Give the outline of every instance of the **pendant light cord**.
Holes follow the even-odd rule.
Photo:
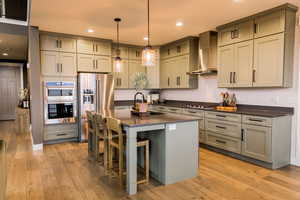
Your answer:
[[[150,5],[149,0],[148,1],[148,46],[150,46]]]
[[[119,22],[117,22],[117,48],[119,51]]]

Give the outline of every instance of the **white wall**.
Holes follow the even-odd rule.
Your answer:
[[[300,32],[300,27],[297,25],[296,32],[295,53],[294,76],[294,80],[293,88],[265,89],[229,89],[231,90],[217,88],[217,83],[216,76],[210,77],[199,77],[199,88],[194,90],[167,90],[163,91],[161,95],[163,99],[174,100],[201,101],[202,102],[220,102],[221,99],[219,95],[221,91],[227,91],[235,93],[237,97],[239,104],[264,105],[271,106],[278,106],[295,107],[295,114],[292,121],[292,145],[291,149],[292,155],[291,154],[292,163],[300,166],[300,125],[298,128],[296,124],[300,124],[300,117],[298,120],[297,116],[300,116],[300,101],[298,104],[298,96],[300,93],[300,88],[297,86],[300,85],[300,79],[297,78],[300,76]]]

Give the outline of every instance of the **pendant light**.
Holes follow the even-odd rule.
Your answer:
[[[115,71],[117,72],[121,72],[122,64],[122,60],[120,56],[119,41],[119,23],[121,22],[121,18],[115,18],[114,20],[117,24],[117,47],[116,51],[115,64]]]
[[[156,64],[156,52],[152,47],[150,44],[150,14],[149,9],[150,11],[150,5],[149,0],[147,0],[148,5],[147,3],[148,20],[148,42],[147,46],[143,49],[142,54],[142,65],[145,66],[155,66]]]

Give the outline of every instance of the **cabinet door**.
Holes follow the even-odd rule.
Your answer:
[[[83,54],[79,54],[77,55],[78,61],[78,71],[85,72],[94,72],[95,70],[95,62],[94,57],[93,55]]]
[[[173,53],[174,51],[174,56],[178,56],[182,55],[189,54],[190,50],[190,48],[189,41],[187,41],[174,45],[171,52]]]
[[[233,76],[234,87],[250,87],[252,86],[253,58],[253,39],[249,41],[243,42],[235,44],[235,70]]]
[[[83,54],[93,54],[94,52],[95,47],[92,41],[86,40],[77,40],[77,52]]]
[[[234,33],[234,42],[241,42],[253,39],[254,35],[254,21],[252,20],[248,21],[245,22],[241,23],[240,23],[236,25],[236,29]]]
[[[178,71],[180,68],[180,64],[177,57],[173,57],[175,58],[169,58],[168,60],[167,71],[168,69],[167,75],[168,73],[168,88],[178,88],[179,86],[177,79],[179,76],[180,78],[180,71]]]
[[[109,42],[94,42],[94,53],[97,55],[102,55],[111,56],[112,50],[111,43]]]
[[[129,88],[128,83],[128,60],[124,60],[124,58],[122,61],[121,70],[120,72],[116,72],[115,63],[115,61],[113,61],[114,76],[115,82],[115,88],[121,88],[119,89],[123,88],[124,89]]]
[[[109,56],[94,56],[95,67],[95,71],[98,72],[112,72],[112,68],[111,57]]]
[[[129,67],[128,65],[129,69],[128,73],[129,81],[129,88],[134,88],[134,84],[133,81],[135,77],[136,73],[141,72],[145,73],[146,72],[146,68],[143,66],[142,65],[140,60],[129,60]]]
[[[225,28],[219,31],[218,34],[218,46],[223,46],[228,45],[234,43],[233,31],[236,30],[236,26],[230,26],[232,27]]]
[[[142,56],[142,49],[138,48],[129,48],[129,59],[134,60],[141,60]]]
[[[284,34],[283,33],[274,35],[257,39],[254,40],[254,58],[253,87],[281,87],[283,84],[283,78],[284,56]]]
[[[76,74],[77,69],[76,62],[76,54],[70,53],[60,53],[59,60],[59,62],[61,66],[60,71],[61,75],[66,76],[75,76]]]
[[[218,50],[218,87],[232,87],[233,85],[233,73],[235,68],[234,65],[235,65],[234,50],[235,45],[227,45],[229,46],[219,47]]]
[[[188,76],[186,73],[188,72],[189,66],[189,55],[184,55],[186,56],[180,56],[175,60],[176,64],[175,66],[176,66],[174,70],[173,69],[173,74],[175,71],[176,76],[175,77],[175,87],[178,88],[189,88]]]
[[[42,75],[47,76],[58,76],[60,75],[59,57],[59,52],[49,51],[41,51],[41,71]]]
[[[146,70],[147,75],[149,83],[148,89],[156,89],[160,88],[160,64],[158,59],[155,66],[147,67]]]
[[[40,40],[41,50],[50,51],[59,51],[59,38],[57,37],[45,35],[41,35]]]
[[[76,40],[71,38],[59,38],[60,42],[60,51],[65,52],[77,53],[76,52]]]
[[[169,61],[167,60],[163,60],[161,61],[160,76],[160,87],[163,88],[168,88],[169,86],[169,76],[168,65]]]
[[[255,24],[256,26],[254,31],[255,33],[255,38],[257,38],[261,37],[278,33],[284,32],[285,28],[285,11],[283,10],[275,12],[263,16],[255,18]]]
[[[126,47],[121,47],[119,48],[120,52],[120,57],[123,59],[128,59],[128,48]],[[113,57],[114,57],[118,56],[116,54],[116,47],[114,47],[112,51]]]
[[[249,157],[268,162],[272,162],[271,147],[271,136],[272,138],[271,132],[271,128],[269,127],[265,127],[250,125],[243,125],[243,129],[242,154]]]

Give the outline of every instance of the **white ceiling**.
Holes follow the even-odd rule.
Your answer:
[[[41,30],[88,36],[97,37],[116,40],[116,23],[112,20],[116,17],[121,17],[122,21],[120,25],[120,38],[121,42],[130,44],[143,45],[146,43],[143,39],[147,32],[147,23],[146,0],[32,0],[31,21],[31,25],[38,26]],[[300,7],[300,0],[150,0],[151,41],[152,45],[157,45],[165,43],[191,35],[196,35],[202,32],[213,29],[217,26],[231,21],[243,17],[289,2]],[[181,20],[185,23],[183,27],[175,27],[176,20]],[[95,33],[87,33],[88,28],[94,29]],[[239,1],[239,3],[234,2]]]

